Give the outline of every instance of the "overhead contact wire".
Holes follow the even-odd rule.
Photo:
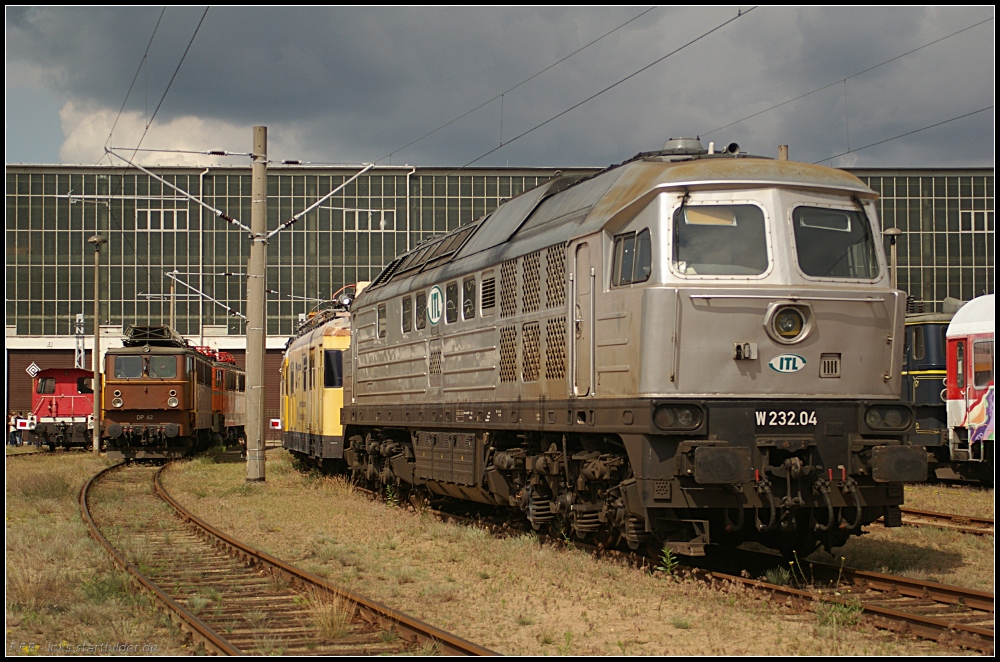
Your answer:
[[[518,83],[506,90],[483,102],[477,106],[451,120],[375,161],[377,163],[402,151],[467,116],[509,93],[570,58],[592,45],[605,38],[653,10],[655,6],[642,12],[629,20],[574,51],[566,56]]]
[[[758,6],[754,6],[708,31],[634,72],[539,124],[518,135],[504,143],[488,151],[457,169],[448,174],[453,174],[475,163],[489,155],[542,127],[599,96],[636,76],[681,51],[694,44],[753,11]]]

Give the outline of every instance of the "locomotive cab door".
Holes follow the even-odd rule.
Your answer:
[[[594,349],[593,342],[593,329],[596,289],[596,274],[591,257],[590,245],[586,242],[580,242],[574,248],[574,270],[570,275],[571,283],[572,317],[571,344],[573,352],[572,396],[583,397],[593,394]]]

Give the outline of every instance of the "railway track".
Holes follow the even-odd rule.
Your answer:
[[[994,519],[919,510],[908,508],[900,508],[902,516],[902,522],[905,526],[934,527],[976,535],[994,535]]]
[[[354,593],[338,589],[326,581],[243,544],[193,516],[165,491],[159,478],[163,468],[115,465],[94,475],[80,491],[81,512],[91,534],[144,589],[151,591],[172,617],[210,652],[233,655],[258,654],[366,655],[421,653],[487,655],[495,653]]]
[[[791,564],[792,586],[781,585],[737,574],[708,570],[703,566],[696,570],[704,579],[738,584],[766,592],[795,604],[810,607],[818,603],[836,604],[857,610],[871,618],[873,624],[879,627],[990,654],[994,653],[994,593],[810,561]],[[762,568],[787,564],[770,554],[739,550],[739,564],[754,568],[750,575],[763,576]]]

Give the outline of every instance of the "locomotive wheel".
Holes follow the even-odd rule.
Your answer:
[[[599,530],[592,534],[592,540],[600,549],[613,549],[617,547],[621,540],[621,531],[617,527],[607,526],[603,526]]]

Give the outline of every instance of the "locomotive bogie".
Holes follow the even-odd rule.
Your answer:
[[[491,215],[396,259],[353,304],[353,350],[344,367],[346,462],[357,479],[520,508],[534,527],[553,526],[610,541],[618,535],[634,546],[655,538],[681,553],[701,553],[709,541],[757,540],[775,546],[838,545],[878,516],[896,524],[903,482],[926,478],[926,453],[907,443],[915,425],[913,409],[899,402],[904,296],[891,287],[875,219],[874,193],[846,173],[816,166],[749,158],[679,157],[668,152],[644,156],[581,182],[556,179],[501,206]]]

